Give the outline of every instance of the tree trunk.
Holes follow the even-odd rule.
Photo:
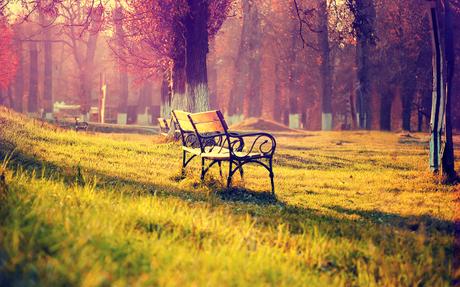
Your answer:
[[[280,67],[279,69],[280,63],[275,64],[275,73],[276,79],[275,88],[274,107],[274,111],[273,117],[275,121],[280,122],[281,122],[282,118],[282,110],[283,104],[282,106],[281,91],[281,86]]]
[[[207,66],[206,59],[209,48],[208,45],[208,34],[207,25],[209,17],[208,7],[209,3],[206,1],[188,0],[190,12],[186,22],[186,31],[185,35],[186,55],[185,67],[186,73],[186,87],[187,111],[194,112],[205,111],[209,109],[209,101],[207,75]]]
[[[253,53],[250,61],[249,70],[251,71],[249,75],[249,82],[248,93],[245,94],[247,98],[245,102],[248,104],[248,108],[247,117],[260,117],[262,109],[262,99],[260,95],[261,82],[260,53],[259,48],[260,50],[260,42],[258,38],[255,42],[259,42],[259,46],[255,46],[255,53]]]
[[[215,50],[215,38],[211,43],[211,55],[213,56],[208,58],[208,78],[209,96],[210,108],[213,109],[219,109],[219,105],[217,97],[217,56]]]
[[[44,66],[44,112],[47,113],[53,113],[52,86],[52,44],[49,40],[45,40],[44,45],[44,59],[45,57]]]
[[[12,108],[14,104],[13,89],[11,83],[10,84],[8,87],[7,92],[7,96],[9,103],[9,107]]]
[[[187,110],[186,89],[186,82],[185,59],[185,53],[181,57],[180,54],[174,62],[171,73],[171,81],[172,81],[171,85],[172,91],[171,97],[168,101],[169,105],[170,105],[171,109]]]
[[[161,116],[165,118],[170,118],[171,114],[171,99],[169,79],[170,77],[165,74],[162,81],[161,88],[160,96],[161,106]]]
[[[403,130],[407,131],[411,131],[411,122],[412,108],[413,100],[415,95],[416,87],[416,79],[414,73],[407,73],[406,79],[403,84],[402,95],[402,126]]]
[[[127,114],[128,110],[129,83],[128,74],[123,69],[123,68],[119,62],[119,72],[120,88],[118,106],[118,113],[123,114]],[[115,25],[115,33],[117,44],[120,48],[124,46],[124,32],[122,27],[123,13],[121,6],[114,9],[113,17]]]
[[[46,16],[40,11],[40,21],[42,26],[44,26],[43,36],[44,56],[44,81],[43,100],[43,104],[45,115],[53,112],[52,89],[52,68],[53,64],[52,57],[52,44],[51,40],[50,27],[46,26],[50,24],[47,23]]]
[[[356,0],[356,8],[359,12],[361,17],[366,19],[357,19],[360,26],[357,35],[357,45],[356,60],[358,69],[357,73],[358,77],[359,86],[357,90],[357,95],[359,119],[359,127],[362,129],[370,129],[371,125],[370,102],[370,80],[369,76],[370,68],[370,51],[374,41],[374,32],[375,10],[373,0]]]
[[[24,87],[24,75],[23,64],[24,66],[23,57],[23,48],[22,41],[18,40],[16,43],[18,60],[17,70],[14,83],[15,96],[14,97],[14,103],[13,107],[15,111],[20,112],[24,111],[23,110]]]
[[[259,50],[261,45],[260,28],[260,21],[257,7],[255,1],[249,0],[242,0],[243,22],[241,34],[240,44],[235,65],[235,74],[234,85],[230,94],[231,96],[229,104],[229,114],[233,116],[239,116],[243,114],[244,102],[251,106],[248,108],[248,115],[259,113],[253,109],[259,104],[258,110],[260,110],[260,59]],[[257,73],[258,75],[253,75]]]
[[[457,176],[455,170],[455,161],[453,144],[451,119],[452,115],[451,106],[453,80],[453,76],[455,72],[455,54],[453,32],[452,13],[449,0],[445,0],[445,17],[444,21],[445,37],[445,48],[446,74],[446,88],[445,111],[445,144],[444,151],[442,155],[442,174],[446,177],[447,181],[451,182],[455,180]]]
[[[120,87],[119,98],[118,113],[126,114],[128,110],[128,106],[129,88],[129,80],[128,75],[125,71],[121,70],[119,72]]]
[[[390,131],[391,129],[391,119],[392,111],[391,113],[392,107],[393,97],[392,93],[389,89],[385,91],[385,92],[381,94],[380,101],[380,126],[381,130]]]
[[[81,75],[83,79],[83,83],[81,112],[85,115],[90,111],[91,105],[92,95],[93,73],[94,68],[93,66],[98,36],[98,32],[91,32],[88,40],[85,60],[84,63],[83,75]]]
[[[29,43],[30,63],[30,71],[29,76],[30,80],[29,83],[28,106],[28,113],[38,113],[38,54],[37,43],[33,41]]]
[[[319,45],[321,52],[321,61],[320,72],[321,76],[322,96],[322,130],[332,130],[333,123],[332,122],[332,67],[330,61],[330,48],[329,44],[328,21],[329,20],[327,8],[327,1],[325,0],[321,2],[319,11],[320,15],[320,22],[321,20],[320,28],[321,32],[318,35]]]
[[[143,82],[143,84],[141,88],[140,88],[138,101],[137,112],[139,114],[145,114],[147,109],[151,106],[152,86],[152,85],[151,81],[147,80]]]

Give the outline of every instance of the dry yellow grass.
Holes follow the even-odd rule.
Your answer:
[[[427,169],[427,138],[424,133],[406,137],[391,133],[373,132],[339,132],[277,133],[278,149],[275,158],[275,172],[276,198],[269,196],[269,181],[265,170],[257,167],[246,167],[244,181],[236,180],[236,188],[225,190],[216,170],[201,184],[197,171],[197,162],[190,168],[187,178],[180,179],[180,147],[155,136],[128,135],[80,134],[70,131],[55,131],[47,126],[41,127],[23,116],[0,110],[0,149],[2,157],[14,152],[6,169],[8,188],[0,207],[0,285],[72,285],[95,286],[109,285],[224,286],[265,285],[288,286],[448,286],[453,278],[455,198],[455,187],[438,185]]]

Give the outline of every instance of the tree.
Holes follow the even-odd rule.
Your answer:
[[[52,70],[53,63],[52,50],[52,34],[51,36],[52,25],[50,21],[48,16],[44,12],[42,8],[39,12],[40,24],[43,28],[43,39],[44,61],[44,89],[43,93],[44,103],[44,110],[45,114],[53,113],[52,89],[53,87],[52,82],[53,76]]]
[[[0,72],[0,90],[5,91],[8,87],[15,76],[17,69],[18,64],[17,57],[12,41],[13,33],[7,23],[6,19],[0,16]]]
[[[240,42],[235,63],[235,76],[234,83],[231,94],[232,98],[229,108],[229,115],[234,116],[240,116],[244,114],[244,107],[243,103],[249,105],[247,115],[256,117],[260,116],[261,109],[260,94],[260,75],[261,71],[260,67],[261,55],[261,36],[260,13],[257,1],[247,0],[242,0],[242,14],[243,19]]]
[[[208,0],[204,1],[188,0],[175,1],[171,0],[165,1],[148,1],[144,2],[130,0],[126,2],[131,9],[126,12],[123,23],[127,32],[125,49],[129,52],[124,54],[129,56],[127,61],[136,66],[144,65],[146,70],[160,70],[160,74],[166,75],[170,72],[173,90],[174,90],[172,102],[182,102],[185,109],[192,111],[205,110],[209,108],[209,99],[207,83],[207,72],[206,59],[210,37],[214,36],[220,28],[227,15],[230,8],[231,0]],[[141,53],[138,57],[133,51],[140,47],[148,47],[151,51]],[[176,95],[180,96],[183,88],[185,88],[185,95],[178,99]]]
[[[121,87],[119,95],[118,112],[119,114],[123,114],[127,116],[128,106],[127,108],[129,93],[129,80],[128,75],[126,69],[122,69],[122,65],[119,65],[119,80]],[[113,12],[113,21],[114,23],[116,43],[117,47],[123,47],[124,43],[124,32],[122,24],[123,18],[123,8],[117,5]]]
[[[451,5],[451,1],[447,0],[431,1],[430,13],[432,26],[433,46],[433,95],[431,121],[430,160],[430,167],[436,174],[442,166],[442,173],[445,177],[447,182],[452,182],[457,179],[454,163],[454,154],[452,134],[451,113],[452,84],[453,75],[455,71],[455,52],[453,44],[453,27]]]
[[[29,44],[29,57],[30,61],[29,78],[29,88],[28,99],[27,104],[28,102],[28,107],[27,111],[30,113],[38,113],[38,50],[37,43],[32,40]]]
[[[371,66],[369,60],[372,47],[376,44],[375,26],[375,11],[374,0],[347,0],[347,5],[352,13],[354,18],[352,27],[357,40],[356,55],[356,60],[358,79],[358,87],[357,92],[359,120],[359,127],[362,129],[370,129],[371,125],[370,92],[370,87],[371,83],[369,78]]]

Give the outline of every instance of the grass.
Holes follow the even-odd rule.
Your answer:
[[[439,185],[427,170],[427,136],[419,133],[410,138],[391,133],[371,132],[339,132],[277,133],[278,147],[275,159],[275,181],[277,197],[269,196],[269,181],[265,169],[247,166],[244,181],[236,177],[235,188],[227,191],[215,168],[202,184],[198,174],[198,160],[193,164],[185,180],[180,177],[180,146],[156,136],[113,134],[80,134],[70,131],[55,131],[51,126],[35,123],[27,118],[3,109],[0,113],[0,158],[12,157],[4,165],[7,187],[0,183],[0,285],[85,286],[153,286],[241,286],[449,286],[458,275],[453,268],[457,187]]]

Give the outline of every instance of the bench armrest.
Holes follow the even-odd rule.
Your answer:
[[[236,157],[243,157],[248,156],[252,153],[259,153],[265,156],[271,156],[274,154],[276,147],[276,140],[271,134],[263,132],[243,133],[235,133],[231,132],[229,135],[232,146],[232,151],[243,151],[243,154]],[[242,143],[242,148],[235,148],[240,144],[238,143]],[[243,150],[245,146],[249,148]]]

